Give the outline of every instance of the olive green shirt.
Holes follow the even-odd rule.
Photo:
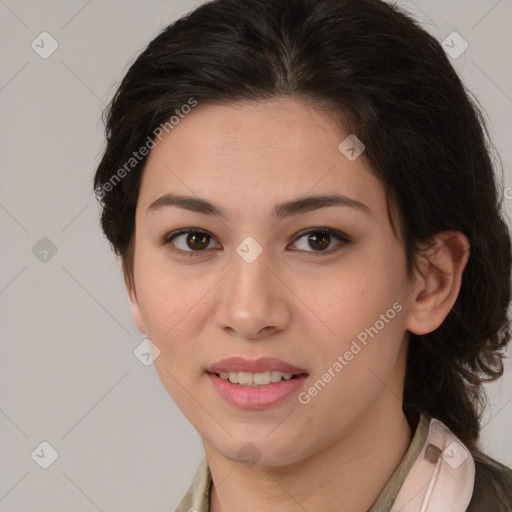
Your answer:
[[[475,464],[475,481],[472,499],[466,512],[512,512],[512,470],[479,452],[471,451]],[[418,414],[415,421],[408,416],[409,421],[417,425],[410,445],[403,458],[368,512],[389,512],[410,470],[423,448],[429,431],[430,417],[425,413]],[[200,463],[190,487],[174,512],[209,512],[210,494],[213,482],[206,457]]]

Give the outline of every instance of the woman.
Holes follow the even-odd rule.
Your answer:
[[[163,30],[134,61],[113,98],[106,119],[107,146],[94,178],[95,193],[102,205],[102,228],[121,260],[136,324],[150,341],[155,367],[170,396],[201,436],[206,455],[177,511],[327,510],[346,511],[512,511],[512,470],[481,453],[478,442],[483,404],[482,382],[501,377],[503,352],[511,337],[507,311],[510,301],[511,238],[500,211],[500,199],[488,149],[487,133],[478,108],[469,98],[440,44],[397,8],[378,0],[216,0],[202,6]]]

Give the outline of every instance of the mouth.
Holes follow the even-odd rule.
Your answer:
[[[206,375],[217,394],[230,405],[243,410],[261,410],[275,407],[298,394],[310,377],[307,373],[294,374],[270,370],[265,372],[254,373],[244,372],[213,372],[207,371]]]
[[[253,410],[260,410],[274,407],[288,399],[294,394],[299,392],[309,378],[309,374],[304,370],[282,360],[271,357],[264,357],[254,360],[236,356],[221,360],[206,368],[206,374],[215,390],[227,403],[240,409]]]

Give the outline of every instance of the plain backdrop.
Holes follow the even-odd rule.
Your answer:
[[[173,511],[189,486],[204,452],[199,436],[180,413],[161,384],[153,366],[144,366],[132,353],[144,338],[133,323],[119,264],[99,229],[99,207],[92,193],[92,178],[104,144],[101,113],[132,60],[161,29],[202,2],[181,0],[90,0],[56,1],[0,0],[0,138],[1,170],[0,221],[2,233],[2,264],[0,270],[1,349],[0,365],[0,512],[144,512]],[[479,100],[486,113],[491,134],[503,162],[504,174],[499,176],[504,187],[511,187],[512,79],[512,0],[418,0],[397,2],[411,12],[441,42],[455,30],[469,43],[466,51],[452,62],[467,86]],[[483,445],[489,455],[512,467],[512,369],[508,358],[504,377],[488,388],[491,401],[484,420]],[[47,32],[59,47],[44,59],[31,45],[44,37],[46,52],[54,42],[41,32]],[[59,455],[46,470],[41,467],[53,451]],[[511,198],[504,205],[511,214]]]

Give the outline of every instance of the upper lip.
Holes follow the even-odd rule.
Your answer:
[[[279,359],[271,357],[264,357],[254,360],[247,359],[242,357],[231,357],[220,360],[210,366],[205,370],[209,373],[219,374],[221,372],[236,372],[261,373],[268,371],[279,371],[283,373],[290,373],[296,375],[306,373],[305,370],[298,368]]]

